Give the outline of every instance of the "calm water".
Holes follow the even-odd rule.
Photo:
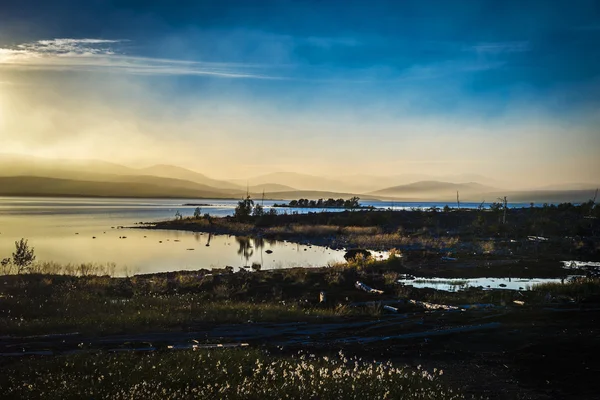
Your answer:
[[[343,251],[337,251],[317,246],[306,246],[283,242],[258,241],[220,235],[197,234],[188,232],[127,229],[119,229],[118,226],[132,226],[138,222],[153,222],[173,218],[178,210],[183,216],[191,216],[197,206],[182,206],[187,203],[211,204],[201,207],[201,212],[217,216],[232,215],[236,204],[237,200],[141,199],[36,198],[0,197],[0,258],[10,257],[16,240],[26,238],[35,249],[38,261],[53,261],[61,263],[104,263],[113,262],[129,273],[142,273],[231,266],[238,268],[260,262],[263,269],[282,268],[298,266],[323,266],[330,262],[343,261]],[[383,209],[392,207],[396,209],[442,207],[447,203],[362,202]],[[302,213],[319,210],[304,209],[277,208],[278,212],[297,212]],[[264,201],[265,210],[271,208],[275,201]],[[477,203],[464,203],[463,207],[477,207]]]
[[[263,269],[284,268],[298,266],[322,266],[330,262],[343,261],[344,252],[316,246],[307,246],[284,242],[263,241],[218,235],[173,231],[159,231],[135,229],[119,229],[118,226],[131,226],[140,221],[148,222],[171,219],[178,210],[185,216],[193,214],[194,206],[183,207],[190,200],[76,199],[42,198],[0,198],[0,258],[10,257],[14,249],[14,242],[25,237],[34,248],[39,261],[53,261],[61,263],[116,263],[121,271],[132,273],[143,273],[231,266],[238,267],[259,263]],[[202,207],[202,211],[215,215],[232,214],[236,201],[203,200],[200,202],[214,204],[210,207]]]
[[[553,278],[492,278],[482,277],[480,278],[458,279],[432,278],[417,278],[414,280],[400,280],[399,283],[412,286],[418,288],[430,288],[447,291],[454,292],[467,289],[471,287],[481,287],[485,289],[525,290],[529,290],[533,285],[545,283],[554,283],[561,282],[561,279]]]

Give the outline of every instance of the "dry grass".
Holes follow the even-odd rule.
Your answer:
[[[97,354],[75,355],[44,359],[23,359],[10,366],[0,378],[0,385],[8,398],[73,399],[77,398],[148,399],[289,399],[443,399],[452,400],[465,398],[460,392],[447,387],[439,378],[444,372],[434,369],[431,373],[418,368],[399,367],[390,362],[378,362],[346,357],[341,352],[336,356],[317,357],[311,354],[292,357],[275,357],[261,351],[244,349],[159,352],[145,354]]]

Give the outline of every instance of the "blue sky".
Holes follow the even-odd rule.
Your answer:
[[[548,140],[534,151],[516,151],[515,157],[521,166],[560,164],[566,172],[558,179],[569,180],[577,170],[600,171],[594,156],[600,144],[596,112],[600,105],[600,1],[592,1],[247,1],[24,1],[0,3],[0,89],[22,102],[5,116],[44,101],[61,108],[48,113],[66,112],[82,102],[90,107],[80,122],[86,129],[95,124],[98,106],[108,120],[137,125],[135,132],[119,134],[137,137],[131,146],[153,148],[162,135],[140,125],[140,120],[158,118],[171,133],[173,142],[215,145],[213,153],[221,152],[236,139],[245,150],[232,153],[245,164],[223,169],[223,174],[236,174],[239,167],[252,171],[286,169],[311,172],[342,165],[343,159],[323,150],[314,151],[314,146],[333,146],[341,139],[348,141],[339,150],[354,157],[363,154],[365,138],[407,147],[411,153],[401,158],[382,148],[384,155],[366,159],[363,166],[344,166],[340,169],[375,170],[391,166],[410,173],[411,165],[429,160],[414,155],[429,150],[436,141],[469,140],[465,150],[455,148],[456,159],[440,154],[429,155],[432,166],[441,159],[459,173],[478,168],[491,175],[515,151],[514,140],[521,140],[527,146]],[[59,154],[68,133],[48,133],[47,128],[32,127],[37,133],[14,135],[6,122],[4,135],[12,135],[12,150],[37,148],[40,154]],[[179,159],[188,166],[203,170],[217,162],[213,159],[203,164],[187,154]],[[263,149],[281,141],[281,147],[295,146],[299,154],[283,150],[279,159]],[[89,152],[92,133],[86,135],[81,154],[106,158],[111,154]],[[140,163],[156,157],[157,151],[149,151],[146,157],[137,152]],[[79,131],[73,121],[62,124],[64,132]],[[497,148],[490,157],[479,157],[482,149]],[[510,146],[493,141],[498,134],[514,145]],[[539,169],[532,179],[548,180]],[[582,180],[593,180],[598,174],[587,173]],[[519,172],[511,167],[503,178]],[[314,167],[299,166],[304,159]],[[19,144],[28,134],[32,140]],[[426,167],[432,175],[436,167]]]

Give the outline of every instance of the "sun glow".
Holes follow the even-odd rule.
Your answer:
[[[4,90],[6,90],[2,87],[5,86],[1,79],[0,77],[0,137],[4,136],[4,132],[5,110],[5,105],[4,96],[5,98]]]

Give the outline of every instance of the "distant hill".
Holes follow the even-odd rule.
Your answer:
[[[445,201],[449,199],[456,199],[457,190],[463,200],[480,200],[481,196],[486,193],[497,191],[498,189],[472,182],[468,183],[454,183],[434,181],[421,181],[414,183],[386,188],[369,193],[369,195],[376,196],[383,196],[397,198],[398,200],[407,199],[433,200],[436,201]]]
[[[335,180],[311,175],[291,172],[277,172],[243,180],[237,179],[229,181],[235,184],[245,187],[247,183],[252,186],[268,184],[275,184],[282,185],[294,188],[297,190],[313,190],[320,191],[343,192],[347,192],[346,187],[348,186]]]
[[[113,163],[97,160],[60,159],[60,160],[29,156],[8,154],[0,154],[0,176],[50,176],[60,178],[59,175],[67,173],[71,174],[76,173],[97,173],[121,175],[136,175],[136,169]]]
[[[537,203],[563,203],[567,202],[576,203],[583,203],[592,199],[594,195],[594,191],[586,190],[533,190],[531,191],[519,191],[504,193],[492,193],[489,198],[492,200],[497,197],[506,196],[509,202],[513,202],[528,203],[532,202]]]
[[[137,170],[138,174],[186,180],[200,184],[210,186],[214,188],[223,189],[243,190],[245,186],[236,185],[230,182],[212,179],[204,175],[194,171],[180,167],[161,164]]]
[[[181,187],[174,188],[168,186],[150,183],[130,182],[111,182],[91,181],[25,176],[18,176],[14,177],[0,177],[0,195],[7,196],[62,196],[85,197],[129,197],[150,198],[154,197],[161,198],[230,198],[222,192]]]
[[[264,192],[265,198],[281,200],[331,198],[348,198],[357,196],[364,200],[427,201],[454,202],[458,190],[461,201],[495,201],[499,197],[507,196],[510,202],[534,203],[583,202],[593,198],[595,190],[599,185],[587,183],[571,183],[547,186],[530,190],[514,190],[500,189],[474,182],[460,183],[451,180],[461,177],[468,177],[487,182],[493,182],[480,175],[448,175],[449,180],[422,180],[402,185],[374,186],[405,179],[413,179],[421,175],[397,175],[386,177],[363,175],[346,176],[332,179],[298,173],[282,172],[269,174],[247,180],[224,181],[210,178],[192,170],[170,165],[158,165],[139,169],[99,160],[59,160],[20,155],[0,154],[0,195],[43,196],[155,197],[186,198],[243,198],[248,190],[254,199],[260,199]],[[365,191],[357,190],[369,186],[385,189]]]
[[[579,183],[569,183],[548,185],[542,187],[536,188],[536,190],[553,191],[560,191],[569,190],[567,191],[588,190],[594,192],[596,188],[600,188],[600,184],[598,183],[595,184],[591,183]]]
[[[159,192],[171,197],[177,197],[166,192],[181,193],[186,196],[190,193],[209,193],[221,197],[240,197],[245,190],[230,183],[212,179],[193,171],[178,167],[162,165],[141,169],[128,167],[117,164],[94,160],[55,160],[36,157],[4,155],[0,154],[0,177],[12,177],[17,176],[45,178],[80,182],[127,183],[134,185],[140,190],[145,185],[152,185],[156,188],[162,188]],[[91,190],[89,185],[83,185],[87,191]],[[51,188],[44,186],[42,190],[46,191]],[[5,188],[3,192],[8,192],[10,188]],[[74,189],[74,184],[69,188]],[[107,185],[95,185],[105,187]],[[122,187],[117,185],[113,188]],[[111,192],[120,196],[116,192]],[[51,182],[47,180],[43,182]]]
[[[296,191],[297,189],[292,187],[280,184],[270,183],[262,184],[251,186],[249,186],[249,191],[257,193],[265,192],[277,192],[292,191]]]
[[[379,189],[414,183],[424,181],[435,181],[453,183],[471,182],[490,185],[496,187],[507,187],[499,182],[478,174],[463,174],[435,176],[424,174],[396,174],[387,176],[383,176],[363,174],[355,174],[335,177],[334,179],[346,185],[346,191],[365,193],[369,193]]]
[[[312,200],[316,200],[321,198],[326,199],[332,198],[337,199],[341,198],[346,199],[356,196],[360,197],[360,201],[369,200],[382,200],[382,198],[377,196],[356,194],[344,192],[316,191],[314,190],[294,190],[296,191],[273,192],[265,193],[265,198],[277,200],[293,200],[303,198]]]

